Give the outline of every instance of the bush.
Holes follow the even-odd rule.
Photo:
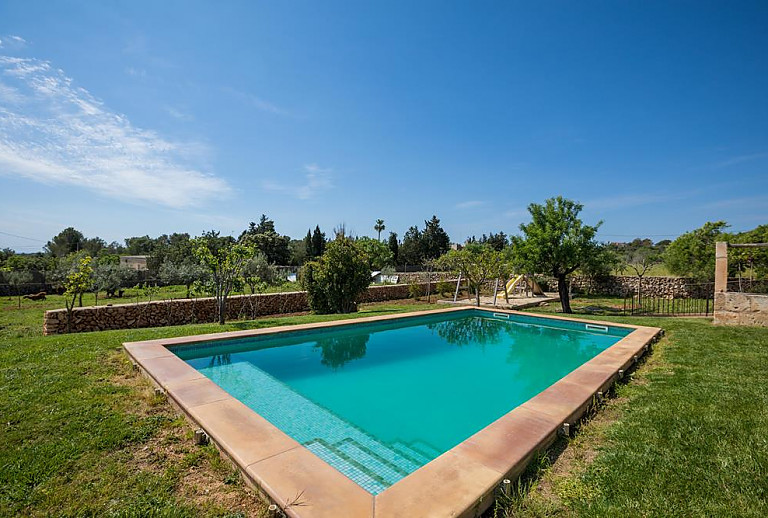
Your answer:
[[[349,313],[357,310],[356,299],[369,287],[371,280],[370,271],[366,254],[356,246],[354,242],[348,238],[340,237],[328,244],[325,253],[318,260],[307,263],[302,271],[301,280],[302,285],[307,292],[311,309],[317,313]]]
[[[408,288],[409,296],[415,300],[422,295],[424,290],[421,285],[418,281],[411,281]]]
[[[448,281],[439,281],[436,287],[436,291],[445,297],[445,296],[452,295],[455,291],[456,283]]]

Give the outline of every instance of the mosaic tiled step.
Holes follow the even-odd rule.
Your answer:
[[[220,385],[232,380],[250,380],[241,392],[240,400],[282,430],[290,430],[290,435],[318,456],[372,494],[377,494],[439,455],[439,451],[419,441],[409,444],[405,441],[399,441],[393,445],[385,444],[298,393],[260,369],[247,362],[240,362],[220,367],[215,370],[199,369]]]

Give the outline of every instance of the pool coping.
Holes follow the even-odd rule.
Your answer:
[[[658,328],[516,311],[482,306],[478,307],[457,307],[380,316],[123,343],[124,349],[141,371],[167,394],[168,398],[193,422],[202,428],[210,438],[239,468],[248,482],[267,495],[287,516],[305,518],[352,516],[384,518],[399,516],[469,517],[478,515],[491,505],[503,480],[517,478],[535,454],[553,443],[565,424],[574,425],[595,402],[599,392],[604,392],[635,363],[663,331]],[[167,347],[179,345],[332,327],[478,309],[488,312],[627,328],[633,331],[538,394],[375,496],[335,469],[175,355]]]

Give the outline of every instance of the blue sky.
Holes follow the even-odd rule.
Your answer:
[[[300,238],[317,223],[327,231],[342,222],[357,235],[372,235],[377,217],[399,234],[437,213],[454,241],[492,231],[514,233],[527,218],[526,205],[560,194],[584,203],[584,221],[604,220],[600,239],[627,240],[637,236],[671,237],[711,220],[726,219],[738,231],[768,222],[768,3],[764,2],[153,2],[53,2],[4,0],[0,8],[0,245],[27,251],[38,249],[42,241],[69,225],[109,240],[135,235],[214,229],[237,234],[263,212],[276,220],[278,231]]]

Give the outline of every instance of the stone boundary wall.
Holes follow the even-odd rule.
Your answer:
[[[217,317],[215,298],[200,298],[198,299],[182,299],[77,308],[73,310],[71,332],[82,332],[137,328],[158,327],[197,323],[215,322]],[[306,291],[280,293],[249,295],[237,295],[227,298],[227,320],[250,319],[261,316],[310,311]],[[410,297],[409,285],[405,284],[372,286],[358,299],[361,303],[403,299]],[[43,335],[67,333],[67,315],[65,309],[45,311],[43,326]],[[425,293],[427,283],[423,283],[419,285]]]
[[[714,289],[712,283],[705,283],[689,278],[665,277],[642,277],[642,292],[644,296],[664,298],[703,298],[712,297]],[[637,276],[610,276],[604,279],[592,280],[586,277],[574,276],[571,280],[571,285],[574,292],[621,297],[637,292],[638,280]],[[550,284],[550,289],[556,290],[556,282],[553,278]]]
[[[715,294],[714,305],[714,323],[717,325],[733,325],[756,326],[768,327],[768,295],[762,294],[757,294],[733,292],[719,292]]]

